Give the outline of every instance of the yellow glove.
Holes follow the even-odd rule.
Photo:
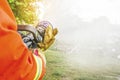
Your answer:
[[[38,43],[38,44],[40,47],[42,51],[44,51],[50,47],[53,43],[55,40],[55,36],[58,32],[57,28],[54,29],[50,26],[48,26],[45,30],[43,42],[42,43]]]

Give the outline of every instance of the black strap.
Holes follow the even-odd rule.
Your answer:
[[[36,29],[37,28],[32,27],[34,26],[26,25],[18,25],[18,31],[27,31],[31,33],[32,33],[33,36],[36,43],[41,42],[42,42],[42,39],[44,38],[41,37]],[[31,36],[31,38],[32,38],[32,37]]]

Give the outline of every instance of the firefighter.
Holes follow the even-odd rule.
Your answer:
[[[43,77],[45,73],[45,62],[44,55],[43,55],[39,53],[38,54],[38,50],[34,50],[33,54],[24,43],[21,37],[17,31],[17,24],[14,16],[11,9],[10,8],[8,3],[7,0],[0,0],[0,80],[42,80]],[[44,42],[44,46],[42,48],[48,49],[47,48],[51,45],[51,41],[52,43],[54,39],[55,34],[54,36],[55,31],[51,30],[49,26],[46,30],[44,38],[45,38]],[[37,45],[43,45],[41,43]],[[49,37],[50,36],[52,37]],[[45,47],[46,46],[48,47]]]

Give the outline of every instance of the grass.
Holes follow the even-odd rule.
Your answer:
[[[46,75],[45,75],[43,80],[118,80],[116,76],[120,75],[120,72],[113,71],[109,70],[102,70],[104,71],[100,70],[91,70],[87,68],[76,68],[72,67],[66,63],[64,55],[65,54],[59,51],[52,50],[48,50],[46,53],[47,64],[47,68]]]
[[[64,65],[63,61],[64,62],[63,58],[64,60],[64,57],[60,52],[56,51],[50,51],[50,50],[46,52],[47,66],[47,71],[45,76],[43,80],[60,80],[60,78],[64,76],[63,73],[64,75],[63,71],[64,73],[65,67],[62,65]]]

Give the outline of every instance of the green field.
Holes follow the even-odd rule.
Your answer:
[[[70,63],[66,63],[64,53],[59,51],[52,50],[48,50],[46,53],[47,65],[47,71],[45,76],[43,80],[120,80],[119,78],[120,72],[120,68],[112,70],[113,67],[114,69],[114,65],[109,68],[105,69],[93,69],[85,67],[82,67],[80,68],[76,66],[76,68],[69,65],[68,64]]]

